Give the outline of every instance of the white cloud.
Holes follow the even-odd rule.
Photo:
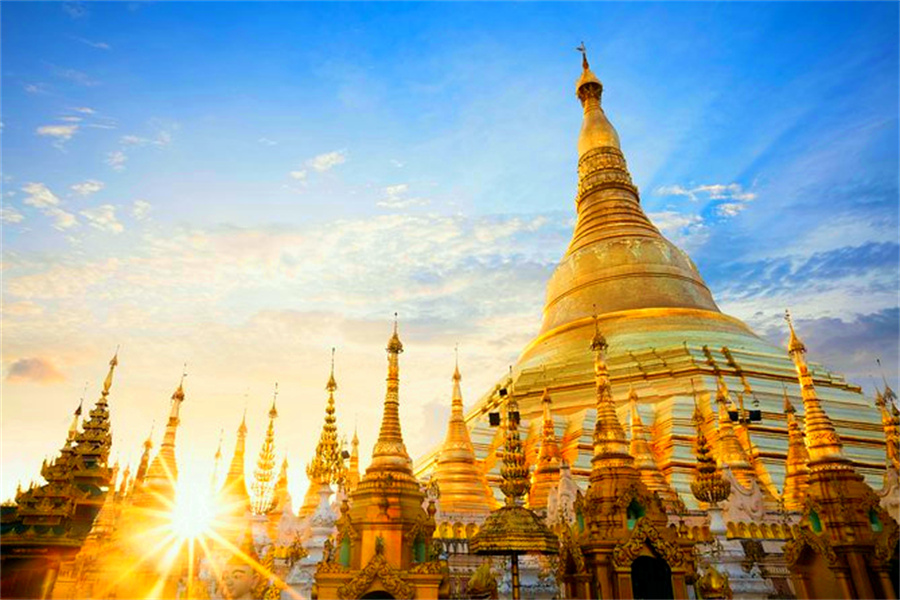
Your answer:
[[[264,137],[262,137],[258,139],[259,143],[264,145],[271,146],[277,145],[277,142],[268,138]]]
[[[731,217],[735,216],[745,209],[747,204],[756,199],[757,194],[753,192],[744,190],[742,185],[737,183],[728,184],[707,184],[686,188],[680,185],[659,186],[653,193],[658,196],[684,196],[693,202],[706,201],[714,206],[716,214],[723,217]]]
[[[59,118],[62,121],[72,123],[78,123],[84,120],[80,117],[74,116],[64,116]]]
[[[390,162],[394,167],[400,168],[404,167],[404,163],[400,161],[395,159],[391,159]]]
[[[179,125],[175,124],[159,128],[155,136],[152,138],[143,137],[131,134],[122,136],[119,142],[124,146],[133,146],[140,147],[152,145],[160,147],[164,147],[170,144],[172,140],[172,130],[177,129]]]
[[[87,114],[91,115],[96,114],[96,112],[93,108],[87,107],[73,107],[71,110],[85,114]]]
[[[59,230],[65,230],[77,225],[77,220],[73,214],[67,212],[60,208],[60,200],[42,183],[29,183],[21,188],[28,196],[23,202],[38,209],[45,215],[53,219],[54,221],[53,227]]]
[[[109,204],[105,204],[94,208],[82,210],[80,213],[88,222],[91,226],[101,230],[117,234],[125,230],[123,226],[116,218],[115,213],[115,206]]]
[[[406,195],[409,189],[408,184],[396,184],[398,185],[389,186],[384,189],[385,198],[377,202],[376,205],[383,208],[396,209],[408,208],[415,206],[425,206],[431,202],[427,199],[416,197],[408,198]]]
[[[303,170],[290,171],[290,176],[294,179],[301,181],[306,181],[307,176],[307,172],[305,169]]]
[[[7,223],[19,223],[24,220],[24,216],[13,207],[11,206],[5,206],[2,208],[0,208],[0,221]]]
[[[105,162],[115,170],[120,171],[125,169],[125,163],[128,159],[127,155],[121,151],[108,152]]]
[[[340,150],[342,151],[335,151],[318,155],[307,161],[306,165],[318,172],[324,172],[347,161],[346,151]]]
[[[87,39],[76,37],[74,39],[84,44],[97,49],[108,50],[112,49],[110,45],[104,42],[100,42],[92,41]]]
[[[662,211],[647,214],[653,224],[671,241],[678,247],[690,250],[700,246],[708,240],[709,231],[701,215],[681,213],[674,211]]]
[[[152,204],[144,200],[139,199],[134,201],[132,208],[132,214],[135,219],[140,220],[145,219],[148,215],[152,208]]]
[[[58,77],[75,83],[82,86],[91,87],[98,85],[99,82],[83,72],[75,69],[58,67],[51,65],[54,74]]]
[[[39,94],[46,93],[46,88],[45,84],[39,83],[36,84],[32,83],[28,83],[23,86],[25,91],[30,94]]]
[[[54,146],[62,149],[65,143],[71,139],[79,130],[79,125],[45,125],[37,128],[36,135],[54,138]]]
[[[104,188],[105,184],[103,182],[96,180],[87,180],[69,187],[78,195],[85,197],[100,191]]]

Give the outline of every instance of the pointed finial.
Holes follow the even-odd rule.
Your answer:
[[[459,355],[458,351],[459,347],[457,342],[454,348],[455,356],[455,368],[453,376],[453,380],[457,382],[461,381],[461,375],[459,369],[459,361],[458,359]]]
[[[118,364],[118,355],[119,347],[118,345],[116,351],[109,363],[109,371],[104,381],[103,388],[101,393],[104,398],[108,396],[113,380],[113,373],[115,368]]]
[[[591,345],[591,349],[596,352],[601,351],[605,351],[608,345],[604,337],[600,332],[599,327],[599,321],[596,309],[596,303],[593,306],[593,318],[595,333]]]
[[[178,387],[173,394],[172,399],[179,402],[184,400],[185,395],[183,389],[183,384],[184,380],[187,375],[187,363],[185,362],[183,366],[183,370]]]
[[[276,407],[276,403],[278,392],[278,382],[275,382],[274,388],[273,399],[272,403],[271,408],[268,414],[269,418],[272,419],[277,418],[278,414]]]
[[[331,363],[330,374],[329,379],[326,386],[326,391],[333,392],[337,390],[337,385],[334,374],[335,354],[335,349],[336,348],[332,347],[331,352]]]
[[[799,352],[804,353],[806,352],[806,348],[802,341],[800,340],[795,331],[791,315],[787,308],[785,311],[785,319],[789,326],[790,332],[789,349],[789,353]]]
[[[881,372],[884,384],[884,388],[883,395],[887,402],[892,404],[897,400],[897,396],[888,383],[885,374],[883,367],[881,363],[880,358],[875,358]]]
[[[583,40],[580,45],[575,49],[582,53],[583,59],[583,69],[585,70],[589,69],[588,60],[586,54],[586,48]]]
[[[403,346],[399,338],[398,331],[398,314],[396,311],[394,314],[395,319],[394,320],[393,334],[388,343],[387,350],[389,353],[398,354],[403,351]]]
[[[238,429],[238,436],[242,436],[246,435],[247,431],[246,421],[247,407],[245,406],[243,411],[242,418],[241,422]]]
[[[217,450],[213,458],[217,461],[221,459],[222,453],[222,445],[224,433],[224,428],[220,429],[220,434],[218,442]]]
[[[145,451],[149,451],[153,446],[152,441],[152,437],[154,432],[155,426],[155,419],[151,425],[151,430],[143,445]]]
[[[789,398],[786,387],[782,382],[783,394],[784,406],[784,410],[785,414],[790,413],[795,413],[795,409]]]

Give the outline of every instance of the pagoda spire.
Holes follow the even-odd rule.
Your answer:
[[[886,399],[887,394],[883,394],[876,389],[876,404],[881,414],[882,422],[885,438],[885,444],[887,466],[895,470],[900,469],[900,417],[898,414],[897,408],[893,403]],[[886,390],[890,389],[886,383]]]
[[[520,506],[522,502],[522,497],[529,488],[529,470],[526,460],[523,446],[518,429],[518,405],[510,389],[507,401],[507,409],[505,421],[506,427],[506,439],[502,457],[502,465],[500,472],[502,479],[499,487],[506,497],[506,506]]]
[[[214,467],[211,479],[211,488],[215,493],[218,476],[218,472],[222,457],[222,446],[224,431],[224,429],[221,429],[216,452],[214,456]]]
[[[335,402],[334,393],[338,388],[334,372],[334,359],[335,349],[332,347],[331,368],[330,374],[325,388],[328,393],[324,421],[313,459],[307,466],[306,472],[311,484],[318,484],[325,483],[330,485],[340,483],[343,470],[343,460],[338,439],[335,411]]]
[[[634,457],[635,465],[639,471],[642,480],[649,490],[656,492],[667,508],[681,508],[682,504],[677,494],[669,484],[659,467],[655,456],[649,442],[646,429],[638,412],[639,397],[633,386],[629,386],[629,398],[631,417],[631,430],[630,453]]]
[[[439,452],[433,477],[440,491],[440,502],[441,512],[447,514],[452,513],[487,514],[492,508],[492,495],[488,488],[483,472],[478,467],[475,453],[464,417],[460,374],[457,349],[455,366],[452,378],[451,413],[444,442]]]
[[[785,468],[784,488],[782,495],[782,501],[786,510],[801,510],[808,486],[809,472],[808,466],[809,455],[802,431],[796,417],[796,411],[787,394],[787,389],[783,387],[784,411],[786,418],[788,433],[788,445]]]
[[[233,453],[225,480],[219,492],[220,497],[231,513],[237,516],[244,514],[250,509],[250,500],[247,488],[245,474],[245,458],[247,429],[246,420],[246,408],[236,433],[236,439]]]
[[[354,427],[354,433],[351,442],[351,448],[348,467],[347,478],[347,485],[350,491],[354,490],[360,479],[359,462],[359,441],[357,429],[358,428]]]
[[[158,492],[172,501],[175,493],[174,487],[178,474],[175,450],[177,430],[180,423],[180,409],[185,397],[183,386],[184,379],[187,375],[185,366],[185,370],[182,374],[179,384],[172,396],[170,412],[160,449],[158,453],[151,462],[144,479],[144,485],[158,488]]]
[[[274,421],[278,415],[276,404],[278,392],[278,384],[276,383],[271,407],[268,414],[269,420],[263,444],[261,448],[257,462],[257,467],[254,473],[254,480],[251,486],[251,509],[254,514],[261,515],[268,513],[272,509],[275,480],[275,460]]]
[[[153,445],[152,438],[154,426],[151,424],[151,430],[143,444],[143,450],[139,465],[135,475],[135,486],[142,485],[146,475],[150,459],[150,455]]]
[[[736,434],[730,417],[728,404],[729,398],[729,391],[723,377],[718,375],[716,399],[718,415],[718,432],[717,451],[720,464],[729,468],[739,483],[748,489],[756,478],[755,471],[749,461],[745,451]]]
[[[629,452],[629,445],[622,425],[618,418],[610,384],[608,367],[606,361],[606,352],[608,345],[604,337],[600,332],[596,314],[594,320],[595,333],[591,343],[591,349],[594,353],[594,368],[597,394],[596,406],[597,414],[593,438],[594,446],[594,455],[592,459],[592,481],[602,475],[602,469],[609,464],[622,464],[633,469],[634,459]]]
[[[547,508],[549,494],[557,487],[560,477],[560,469],[561,453],[557,442],[551,408],[552,401],[548,388],[544,388],[541,400],[543,412],[542,418],[541,445],[539,450],[528,500],[530,509],[537,510]]]
[[[335,348],[331,350],[331,368],[329,377],[325,388],[328,394],[323,425],[313,458],[307,465],[306,472],[310,484],[305,495],[303,505],[300,510],[300,517],[309,516],[315,512],[320,501],[319,497],[320,489],[324,485],[329,487],[333,484],[340,484],[344,475],[344,466],[341,448],[338,437],[335,413],[335,403],[334,394],[338,387],[335,376],[334,367]]]
[[[77,408],[74,412],[72,421],[68,430],[66,446],[75,441],[78,433],[78,427],[82,413],[84,397],[82,396]]]
[[[724,479],[711,450],[703,431],[704,420],[700,412],[699,407],[695,405],[695,411],[692,419],[697,432],[695,445],[696,463],[693,477],[690,485],[692,493],[697,500],[714,506],[728,498],[731,492],[730,484]]]
[[[398,334],[397,314],[395,313],[393,333],[387,344],[388,372],[386,382],[386,391],[384,403],[383,414],[379,435],[373,450],[372,460],[366,471],[366,476],[380,472],[389,471],[395,474],[401,474],[405,478],[413,478],[411,466],[411,461],[403,440],[399,414],[399,354],[403,352],[403,346]]]
[[[785,318],[790,329],[789,353],[795,365],[800,385],[804,408],[806,442],[809,453],[811,463],[833,459],[844,461],[842,442],[832,422],[822,407],[814,386],[813,379],[805,359],[806,347],[797,335],[789,311],[785,310]]]

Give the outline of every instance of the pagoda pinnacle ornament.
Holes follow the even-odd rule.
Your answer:
[[[334,371],[334,348],[332,348],[331,367],[330,375],[325,388],[328,393],[324,421],[313,459],[307,466],[306,472],[311,483],[339,484],[343,476],[343,460],[337,432],[334,393],[338,388]]]
[[[659,467],[655,456],[647,438],[647,432],[639,413],[638,406],[639,399],[637,393],[632,386],[629,391],[629,400],[631,408],[631,433],[630,452],[635,461],[635,465],[639,471],[642,480],[648,489],[657,493],[667,509],[678,510],[683,509],[683,504],[669,484]]]
[[[808,466],[809,456],[803,434],[796,417],[796,411],[788,396],[786,387],[783,391],[784,401],[784,412],[786,416],[788,435],[788,447],[785,466],[785,481],[782,496],[783,505],[786,510],[800,510],[805,497],[808,484],[809,471]]]
[[[250,508],[250,499],[247,489],[245,474],[245,458],[247,429],[246,420],[246,409],[238,428],[234,450],[224,482],[219,492],[220,501],[229,513],[236,517],[244,515]],[[236,527],[234,535],[242,534],[242,530]]]
[[[454,513],[485,514],[493,507],[492,495],[488,487],[483,473],[477,465],[474,448],[464,419],[461,386],[461,376],[457,357],[454,372],[452,376],[453,385],[451,399],[451,413],[444,442],[440,450],[432,480],[437,482],[440,492],[440,507],[443,514]]]
[[[596,392],[596,406],[597,414],[593,438],[594,442],[594,455],[592,459],[592,482],[605,464],[620,464],[634,467],[634,459],[629,450],[629,445],[623,428],[618,418],[610,384],[608,367],[606,361],[607,342],[599,330],[597,317],[594,317],[595,333],[591,343],[591,349],[594,354],[594,365]]]
[[[274,422],[278,415],[276,405],[278,390],[278,384],[276,383],[271,407],[268,414],[269,420],[263,444],[260,451],[254,476],[254,480],[251,486],[251,511],[257,515],[263,515],[270,511],[274,502],[274,488],[276,481],[275,463]]]
[[[528,504],[531,509],[542,510],[547,508],[548,500],[548,494],[557,487],[560,476],[561,453],[556,438],[551,409],[552,402],[549,391],[545,388],[542,395],[543,416],[542,420],[541,443],[537,458],[533,480],[529,493]]]
[[[841,461],[847,460],[843,457],[843,446],[839,436],[832,422],[823,409],[819,400],[814,386],[812,377],[805,359],[806,347],[796,334],[790,312],[785,310],[785,319],[790,329],[789,353],[795,365],[799,380],[804,407],[804,414],[806,442],[809,453],[811,465],[819,461],[835,459]]]
[[[182,374],[179,384],[171,398],[171,407],[160,449],[150,464],[143,482],[144,491],[151,490],[153,498],[149,498],[145,495],[142,501],[156,502],[159,498],[166,498],[170,502],[174,501],[175,493],[175,482],[177,481],[178,473],[175,450],[177,430],[180,423],[180,409],[185,397],[183,386],[184,379],[187,375],[185,366],[185,370]]]
[[[726,500],[731,492],[730,484],[724,479],[715,459],[712,455],[711,449],[703,432],[703,425],[704,421],[699,411],[699,407],[695,407],[693,421],[697,431],[695,444],[696,464],[691,484],[691,490],[695,498],[700,501],[712,505],[716,505]]]

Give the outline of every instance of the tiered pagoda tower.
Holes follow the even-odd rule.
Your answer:
[[[352,493],[338,523],[337,546],[333,552],[327,553],[316,574],[319,598],[323,600],[338,598],[360,598],[367,594],[386,594],[394,598],[437,598],[445,577],[443,573],[445,567],[434,553],[432,538],[435,527],[434,514],[436,507],[431,503],[428,513],[423,507],[425,495],[412,472],[412,464],[403,441],[399,413],[399,355],[403,350],[395,322],[393,334],[387,345],[388,371],[384,410],[378,439],[374,446],[371,462],[359,484]]]
[[[81,404],[76,411],[59,456],[51,462],[42,464],[41,475],[48,483],[17,492],[14,506],[3,506],[0,523],[2,570],[0,581],[0,597],[49,597],[60,574],[61,566],[71,562],[84,542],[109,493],[115,491],[115,473],[107,464],[112,443],[110,427],[109,396],[118,355],[111,359],[100,397],[78,431],[78,421],[81,414]]]

